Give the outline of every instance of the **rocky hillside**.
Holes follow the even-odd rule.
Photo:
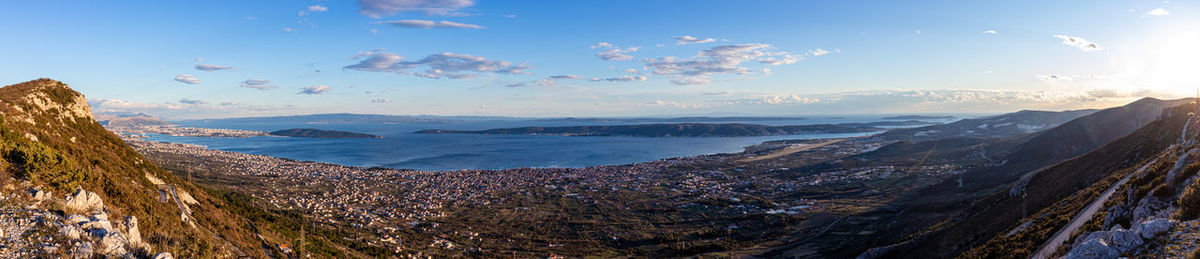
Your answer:
[[[1172,163],[1190,148],[1180,144],[1181,135],[1187,134],[1185,125],[1193,124],[1191,99],[1169,100],[1145,99],[1125,106],[1103,110],[1031,136],[1013,139],[1023,142],[1001,157],[1008,162],[1001,166],[973,170],[962,176],[967,185],[957,188],[950,184],[935,186],[920,195],[938,197],[964,197],[967,192],[992,192],[980,197],[961,201],[956,213],[894,243],[871,250],[863,257],[945,257],[962,256],[970,258],[1027,257],[1033,253],[1057,231],[1061,229],[1079,212],[1127,175],[1138,174],[1130,181],[1140,185],[1142,181],[1153,183],[1129,190],[1127,185],[1119,185],[1118,196],[1146,197],[1147,193],[1159,193],[1167,203],[1179,195],[1180,189],[1160,190],[1164,179],[1186,179],[1167,175],[1168,169],[1179,170],[1189,162]],[[1094,223],[1103,227],[1086,231],[1117,230],[1116,225],[1126,226],[1128,231],[1150,224],[1171,223],[1155,221],[1144,216],[1119,216],[1116,222]],[[917,205],[927,208],[945,203],[927,202],[920,204],[910,204],[909,217],[925,217]],[[1161,234],[1137,230],[1149,239]],[[1129,205],[1125,209],[1132,212],[1138,205]],[[1089,238],[1083,237],[1074,244],[1080,245]],[[1071,247],[1067,245],[1059,255],[1065,254]],[[1188,168],[1189,174],[1194,174],[1195,168]],[[1066,159],[1056,163],[1046,163]]]
[[[0,254],[21,257],[90,257],[94,255],[150,257],[169,257],[173,255],[186,258],[237,257],[245,256],[264,257],[272,251],[263,248],[274,243],[272,233],[255,233],[246,220],[225,210],[223,200],[208,196],[204,191],[147,161],[94,119],[84,96],[63,83],[48,79],[40,79],[0,88],[0,174]]]

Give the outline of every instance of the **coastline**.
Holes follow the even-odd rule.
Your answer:
[[[398,251],[437,244],[450,254],[486,251],[539,251],[528,256],[544,256],[551,253],[583,255],[612,251],[617,244],[598,245],[587,233],[612,233],[606,242],[641,240],[644,234],[658,236],[691,231],[698,227],[714,227],[707,223],[695,222],[630,231],[628,225],[643,221],[644,212],[587,209],[571,215],[582,217],[607,219],[584,225],[591,231],[544,229],[536,225],[559,221],[542,212],[601,203],[623,203],[646,204],[647,209],[665,206],[677,211],[654,216],[664,220],[693,217],[708,217],[752,231],[781,235],[802,230],[805,226],[777,227],[784,222],[809,218],[813,214],[845,212],[838,201],[802,200],[797,203],[750,203],[756,205],[726,206],[699,205],[715,201],[739,203],[770,193],[736,188],[730,184],[741,181],[733,174],[739,171],[776,172],[789,169],[778,165],[745,164],[736,160],[759,156],[800,143],[818,143],[826,140],[771,141],[749,147],[742,152],[674,158],[630,164],[573,168],[521,168],[494,170],[419,171],[372,167],[358,167],[207,149],[196,145],[150,141],[122,135],[124,140],[154,163],[204,185],[224,187],[259,199],[264,207],[287,211],[298,211],[310,216],[314,221],[331,228],[358,228],[361,242]],[[756,184],[775,186],[771,192],[788,191],[808,185],[829,182],[828,178],[799,177],[795,179],[759,179]],[[481,215],[487,215],[486,224],[521,224],[527,230],[525,243],[510,245],[512,227],[479,227]],[[836,144],[819,147],[817,151],[835,153],[861,149],[863,138],[854,138]],[[544,240],[543,236],[582,235],[569,241]],[[753,243],[778,242],[771,239],[755,239]]]

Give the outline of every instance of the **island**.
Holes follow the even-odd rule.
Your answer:
[[[645,137],[734,137],[812,134],[847,133],[877,132],[886,130],[885,126],[904,126],[927,125],[932,123],[920,121],[884,121],[882,122],[827,124],[781,126],[773,126],[753,124],[728,123],[722,124],[694,123],[656,124],[597,126],[532,127],[505,128],[480,130],[454,130],[438,129],[422,130],[414,133],[427,134],[443,134],[448,133],[473,134],[549,135],[576,136],[622,136]]]
[[[306,128],[299,128],[295,129],[288,129],[269,132],[270,135],[279,136],[315,138],[381,138],[381,136],[343,131],[325,130]]]

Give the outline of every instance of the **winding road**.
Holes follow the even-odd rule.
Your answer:
[[[1101,209],[1112,194],[1121,186],[1134,176],[1142,174],[1146,169],[1157,162],[1161,156],[1145,164],[1136,171],[1124,177],[1106,190],[1095,200],[1088,205],[1085,209],[1072,218],[1068,225],[1064,228],[1055,233],[1053,237],[1034,254],[1032,258],[1039,259],[1050,258],[1066,240],[1070,238],[1073,233],[1077,231],[1089,221]]]
[[[1115,183],[1104,192],[1095,200],[1088,205],[1085,209],[1072,218],[1068,225],[1064,228],[1055,233],[1053,237],[1036,252],[1032,257],[1036,259],[1050,258],[1059,248],[1073,233],[1077,231],[1085,224],[1101,209],[1112,194],[1121,186],[1134,176],[1141,175],[1149,166],[1154,164],[1161,158],[1171,153],[1169,151],[1162,154],[1141,167],[1136,171],[1124,177],[1119,181]],[[1179,143],[1172,145],[1165,150],[1171,150],[1177,145],[1186,146],[1187,143],[1188,129],[1195,117],[1195,113],[1189,113],[1188,119],[1183,126],[1181,131]],[[1180,167],[1182,163],[1176,162],[1175,167]],[[1173,171],[1179,168],[1174,168]],[[1182,156],[1186,154],[1179,154]]]

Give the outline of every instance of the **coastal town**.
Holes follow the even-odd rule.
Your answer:
[[[137,134],[123,133],[120,137],[155,163],[199,183],[224,186],[253,197],[269,209],[301,212],[317,224],[362,230],[357,241],[398,252],[413,251],[428,255],[510,254],[520,256],[545,256],[551,254],[644,253],[670,254],[700,246],[720,245],[735,248],[758,242],[781,242],[778,236],[818,224],[789,224],[785,222],[822,221],[833,215],[849,214],[892,198],[875,192],[847,196],[828,189],[858,188],[863,183],[903,178],[938,179],[962,172],[960,167],[949,164],[910,166],[874,165],[811,171],[798,168],[877,149],[888,142],[869,138],[856,138],[827,143],[822,140],[801,140],[769,143],[747,148],[747,152],[664,159],[634,164],[577,168],[523,168],[495,170],[420,171],[373,167],[354,167],[213,150],[196,145],[149,141],[137,138]],[[811,146],[801,152],[776,153],[802,146]],[[604,251],[604,247],[630,247],[624,251]],[[739,161],[758,158],[771,158],[751,163]],[[703,233],[707,238],[682,238]],[[696,217],[709,219],[704,221],[683,220]],[[722,237],[731,234],[740,237],[733,240]],[[680,240],[663,239],[672,235]]]

